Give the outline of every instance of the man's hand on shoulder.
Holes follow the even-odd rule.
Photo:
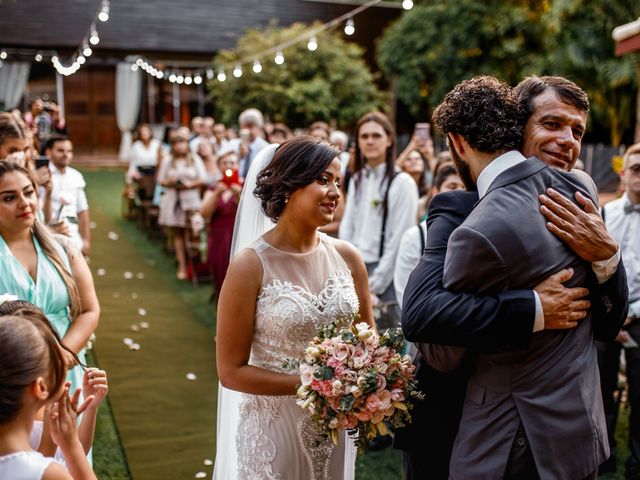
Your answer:
[[[614,256],[618,249],[618,244],[607,232],[605,224],[596,207],[590,199],[576,191],[575,197],[581,208],[552,188],[547,190],[547,195],[540,195],[539,198],[542,205],[540,209],[548,221],[547,226],[550,231],[564,242],[582,259],[589,262],[595,262],[607,260]]]

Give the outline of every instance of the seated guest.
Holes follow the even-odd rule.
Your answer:
[[[159,140],[153,138],[153,133],[151,127],[147,124],[140,124],[137,128],[137,140],[132,144],[129,157],[129,168],[126,175],[126,180],[128,184],[138,180],[144,175],[151,175],[155,176],[161,145]]]
[[[293,137],[291,130],[283,123],[276,123],[272,125],[271,133],[270,131],[268,138],[270,143],[282,144],[287,140]]]
[[[208,261],[214,281],[215,291],[219,293],[228,268],[235,218],[242,187],[238,181],[238,155],[231,150],[219,156],[217,161],[221,177],[205,194],[200,210],[203,217],[208,220]]]

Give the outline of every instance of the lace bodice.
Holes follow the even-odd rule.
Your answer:
[[[350,270],[333,244],[334,240],[320,233],[318,246],[310,252],[302,254],[279,251],[261,238],[251,246],[260,258],[263,269],[263,284],[257,301],[253,343],[249,363],[274,371],[284,371],[283,362],[288,359],[301,359],[308,344],[312,340],[319,328],[337,318],[342,318],[347,324],[359,308],[359,304]]]

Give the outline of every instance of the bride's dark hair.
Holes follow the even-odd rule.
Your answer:
[[[254,194],[261,200],[263,213],[275,222],[281,215],[286,205],[286,201],[293,192],[317,180],[326,170],[329,165],[339,154],[338,148],[329,143],[321,141],[309,136],[299,136],[286,141],[277,148],[273,158],[265,168],[258,174]]]

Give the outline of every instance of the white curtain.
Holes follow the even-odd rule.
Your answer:
[[[117,65],[116,78],[116,110],[117,122],[121,135],[121,141],[119,153],[119,159],[122,161],[128,161],[132,138],[131,132],[135,128],[139,113],[141,102],[141,87],[142,77],[140,71],[132,71],[130,63],[121,62]]]
[[[30,63],[26,62],[5,62],[4,62],[0,68],[0,103],[4,104],[4,110],[10,110],[16,108],[23,94],[28,80],[30,69]]]

